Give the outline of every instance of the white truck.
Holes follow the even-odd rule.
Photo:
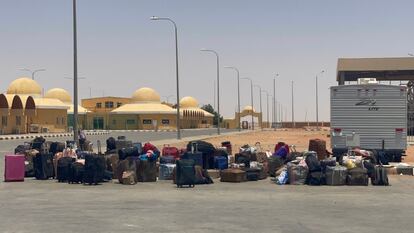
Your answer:
[[[331,108],[331,144],[333,155],[339,155],[347,152],[349,148],[358,147],[365,149],[381,151],[385,154],[389,161],[401,161],[401,156],[404,156],[407,145],[407,88],[404,86],[384,85],[373,82],[368,82],[361,84],[332,86],[330,100]]]

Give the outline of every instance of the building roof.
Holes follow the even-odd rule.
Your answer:
[[[255,110],[252,106],[248,105],[244,107],[242,111],[251,111],[255,112]]]
[[[180,108],[181,116],[185,115],[184,114],[184,111],[190,111],[194,112],[201,113],[206,117],[214,117],[214,115],[202,109],[197,107],[198,108]]]
[[[183,108],[198,108],[198,101],[194,98],[190,96],[185,96],[187,97],[183,97],[180,101],[180,107]]]
[[[70,96],[69,92],[61,88],[53,88],[46,92],[45,96],[43,97],[48,98],[57,99],[63,102],[64,103],[71,103],[72,101],[71,94]]]
[[[133,102],[140,103],[160,103],[161,101],[160,96],[156,91],[151,88],[145,87],[144,87],[137,90],[133,93],[132,98]]]
[[[69,109],[69,106],[61,101],[57,99],[47,98],[34,98],[36,109]]]
[[[166,105],[159,103],[132,103],[130,104],[126,104],[110,112],[113,114],[176,114],[176,110]]]
[[[27,95],[40,96],[42,91],[42,89],[40,85],[35,81],[31,79],[26,77],[22,77],[17,79],[10,83],[6,93],[9,94],[23,95]]]
[[[337,66],[337,81],[340,81],[341,75],[343,78],[342,83],[345,81],[356,81],[360,78],[375,78],[380,81],[385,80],[393,80],[397,81],[402,80],[414,80],[414,57],[393,57],[391,58],[339,58]]]
[[[80,115],[84,115],[90,112],[90,111],[83,107],[79,105],[78,106],[78,114]],[[68,114],[74,114],[74,106],[75,105],[71,104],[67,106],[69,107],[68,111]]]

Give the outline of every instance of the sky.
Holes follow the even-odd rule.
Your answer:
[[[327,71],[319,77],[319,120],[329,121],[329,87],[336,84],[336,69],[338,57],[404,57],[414,51],[413,9],[414,1],[360,0],[337,1],[333,0],[290,1],[274,0],[211,0],[207,1],[185,0],[78,0],[78,62],[79,76],[87,78],[80,81],[80,98],[88,98],[92,89],[92,96],[121,96],[130,97],[135,90],[141,87],[153,87],[165,101],[167,95],[175,95],[175,58],[174,33],[172,25],[166,21],[150,21],[150,16],[170,17],[178,24],[180,86],[180,96],[193,96],[202,104],[213,103],[216,74],[216,60],[213,54],[200,52],[200,48],[216,49],[220,56],[220,105],[222,115],[232,118],[237,107],[237,85],[235,72],[222,66],[234,66],[240,69],[240,77],[249,77],[264,90],[273,93],[273,78],[279,73],[276,83],[276,98],[284,106],[286,117],[291,118],[291,82],[294,82],[294,102],[295,120],[315,120],[315,76],[322,70]],[[47,71],[36,74],[36,79],[45,91],[58,86],[73,92],[72,81],[63,77],[73,77],[72,0],[0,0],[0,88],[3,93],[13,79],[30,75],[20,68],[38,69],[43,67]],[[241,79],[241,106],[250,105],[250,82]],[[254,88],[254,108],[259,111],[259,90]],[[263,111],[266,117],[266,94],[262,94]]]

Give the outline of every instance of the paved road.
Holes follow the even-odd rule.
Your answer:
[[[388,233],[392,232],[405,233],[412,233],[414,228],[414,202],[412,198],[414,190],[414,177],[406,177],[394,176],[390,179],[392,186],[386,187],[355,187],[345,186],[341,187],[277,186],[269,180],[236,184],[224,183],[215,180],[215,184],[204,186],[197,186],[193,189],[178,189],[167,181],[152,183],[142,183],[132,186],[126,186],[115,183],[105,183],[99,186],[73,185],[58,183],[52,180],[46,181],[27,180],[23,183],[8,183],[0,182],[0,232],[39,233],[76,232],[102,233],[145,232],[196,232],[227,232],[318,233],[356,233]]]

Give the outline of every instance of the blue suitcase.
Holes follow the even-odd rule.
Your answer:
[[[202,152],[196,152],[192,153],[190,152],[186,152],[182,157],[182,159],[189,159],[194,160],[196,166],[197,165],[203,167],[203,156]]]
[[[228,168],[228,161],[227,157],[223,156],[216,156],[215,158],[214,156],[215,169],[223,170]]]

